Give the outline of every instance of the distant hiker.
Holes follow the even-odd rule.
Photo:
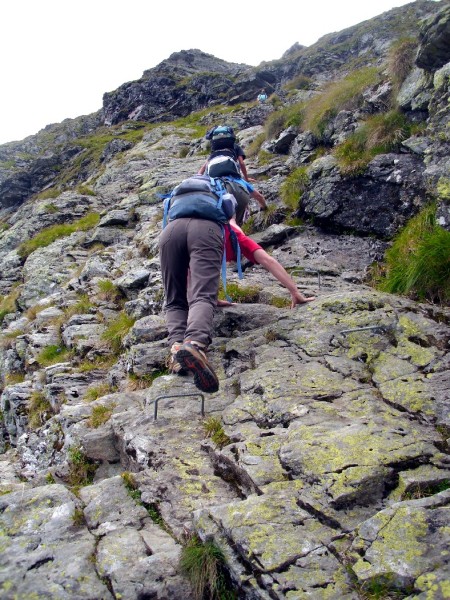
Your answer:
[[[264,196],[253,187],[250,182],[255,180],[249,178],[244,160],[246,157],[242,147],[237,144],[233,129],[229,126],[217,126],[209,130],[206,135],[206,139],[210,141],[211,147],[211,154],[199,171],[199,175],[207,174],[211,177],[223,179],[228,191],[235,196],[237,202],[236,221],[240,226],[243,222],[251,196],[258,202],[263,210],[268,209]]]
[[[204,392],[216,392],[219,387],[218,379],[206,356],[206,350],[210,343],[214,311],[216,306],[224,248],[224,231],[229,219],[235,212],[236,200],[226,192],[223,184],[217,179],[218,191],[212,189],[211,177],[195,176],[180,183],[165,200],[163,228],[159,243],[161,268],[165,294],[165,311],[171,349],[169,368],[172,373],[193,372],[195,385]]]
[[[262,247],[244,233],[232,218],[230,221],[230,227],[236,235],[239,246],[242,253],[249,261],[260,265],[269,272],[288,290],[291,295],[291,309],[297,305],[305,303],[315,300],[315,297],[306,297],[298,290],[295,282],[280,263],[266,252]],[[237,258],[233,244],[227,229],[225,230],[226,250],[226,261],[236,261]],[[219,305],[226,305],[231,304],[228,302],[220,302]]]
[[[268,96],[265,90],[263,89],[262,89],[257,97],[257,99],[259,103],[263,103],[267,100]]]

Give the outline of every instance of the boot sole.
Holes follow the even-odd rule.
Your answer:
[[[219,387],[219,382],[216,376],[210,367],[205,362],[201,356],[196,356],[195,352],[188,349],[181,348],[176,355],[176,359],[181,365],[185,369],[194,374],[194,382],[197,388],[207,393],[213,393],[218,391]]]

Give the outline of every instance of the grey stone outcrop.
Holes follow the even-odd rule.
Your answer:
[[[245,600],[305,598],[359,600],[370,592],[421,600],[448,598],[450,379],[450,316],[448,307],[380,292],[369,285],[374,264],[381,263],[391,238],[433,196],[439,200],[438,218],[447,226],[448,174],[448,61],[437,68],[417,64],[398,93],[402,109],[425,126],[420,135],[404,141],[396,153],[377,155],[359,177],[343,176],[333,151],[370,114],[380,111],[393,86],[386,80],[366,91],[361,111],[339,111],[325,132],[327,153],[315,159],[319,141],[312,133],[292,127],[264,143],[264,157],[250,156],[246,165],[270,204],[266,213],[250,202],[252,237],[286,268],[302,291],[317,298],[290,311],[290,295],[263,267],[243,261],[244,280],[231,265],[226,276],[229,284],[239,284],[243,297],[215,312],[213,338],[208,355],[221,383],[218,393],[201,395],[190,377],[167,374],[168,345],[158,247],[162,213],[161,195],[202,166],[207,148],[194,125],[153,124],[137,143],[106,144],[100,164],[83,161],[70,188],[50,200],[32,199],[18,193],[21,176],[9,181],[3,161],[0,166],[0,184],[10,191],[0,213],[7,226],[0,234],[0,289],[3,295],[0,331],[0,529],[0,596],[6,598],[193,599],[197,596],[180,568],[180,557],[191,536],[216,543],[226,558],[225,581]],[[173,115],[186,114],[210,94],[210,111],[200,118],[206,128],[224,116],[214,106],[232,77],[236,90],[230,103],[253,97],[253,88],[271,81],[285,107],[314,94],[352,57],[365,65],[384,57],[393,39],[396,19],[418,31],[417,18],[442,7],[422,0],[377,17],[376,21],[327,36],[310,49],[296,45],[279,61],[256,68],[227,64],[195,50],[178,53],[141,79],[105,96],[105,112],[49,128],[61,143],[94,132],[103,120],[158,118],[154,98],[177,96]],[[64,236],[23,257],[20,245],[48,227],[77,219],[90,211],[101,215],[97,227]],[[251,103],[230,113],[244,149],[249,148],[277,106]],[[280,189],[295,168],[304,167],[308,175],[297,209],[285,206]],[[309,76],[312,89],[284,95],[278,84],[300,74]],[[43,136],[25,140],[19,150],[36,158]],[[0,147],[0,159],[7,162],[18,146]],[[43,182],[50,164],[43,165],[33,186]],[[23,170],[30,173],[33,159],[21,157]],[[161,81],[169,74],[187,89]],[[122,131],[143,125],[127,122]]]

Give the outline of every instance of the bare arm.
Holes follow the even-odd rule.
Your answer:
[[[252,190],[254,191],[250,194],[252,198],[256,199],[257,201],[260,205],[263,210],[267,209],[267,205],[266,201],[264,197],[261,193],[256,190]]]
[[[297,304],[301,304],[315,300],[315,297],[306,297],[298,290],[294,281],[279,262],[262,249],[257,249],[254,253],[254,259],[277,279],[283,286],[287,288],[291,295],[291,308],[294,308]]]
[[[208,161],[206,161],[202,166],[198,172],[198,175],[203,175],[205,172],[207,167]]]
[[[239,156],[238,159],[240,169],[245,180],[245,181],[249,181],[248,175],[245,163],[243,158],[241,157],[243,156]]]

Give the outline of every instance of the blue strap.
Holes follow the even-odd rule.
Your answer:
[[[238,241],[237,246],[237,253],[236,251],[237,259],[236,257],[237,263],[238,275],[239,279],[243,279],[243,275],[241,261],[241,251],[240,246]]]
[[[219,199],[217,205],[218,208],[221,209],[223,200],[223,196],[226,192],[226,189],[223,183],[220,179],[210,177],[211,185],[213,190],[214,189],[218,193]]]
[[[163,223],[162,225],[163,229],[166,227],[168,219],[168,214],[170,206],[171,195],[168,196],[170,197],[165,198],[164,203],[163,219]]]
[[[254,190],[254,186],[242,178],[227,175],[227,176],[223,177],[223,179],[233,182],[237,183],[243,187],[251,194]]]

